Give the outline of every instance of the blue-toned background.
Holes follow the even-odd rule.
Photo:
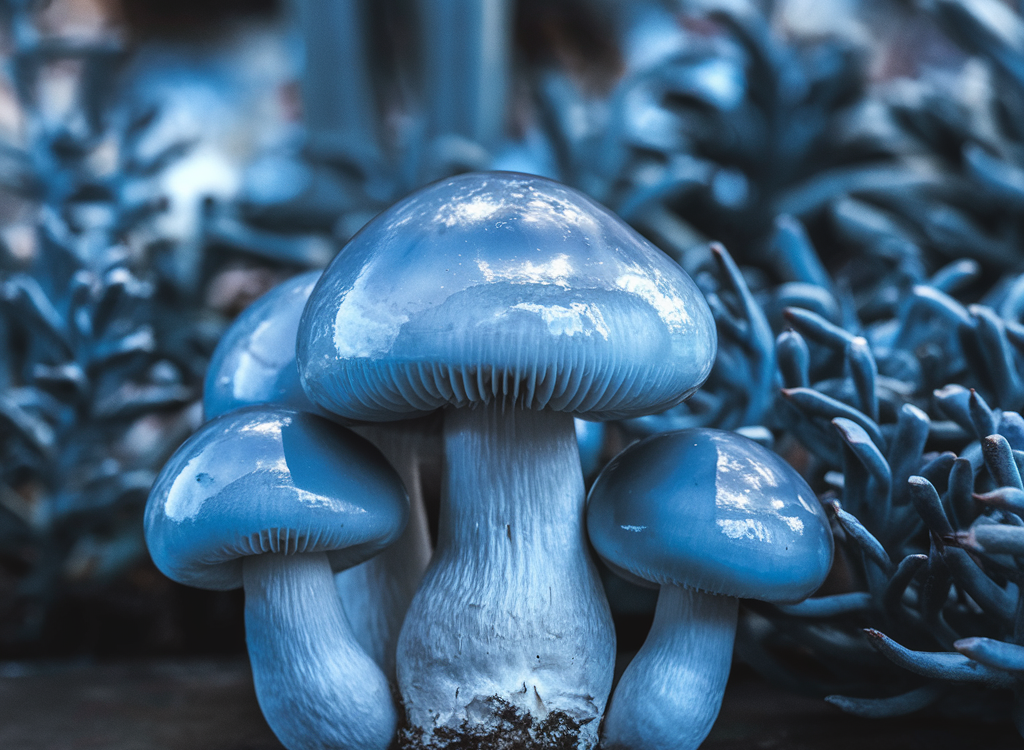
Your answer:
[[[978,649],[1024,642],[1021,472],[1024,443],[1024,23],[1019,5],[1009,0],[673,0],[421,0],[328,0],[171,2],[138,0],[2,1],[4,71],[0,79],[0,659],[241,653],[241,595],[191,590],[168,582],[150,564],[142,539],[141,512],[155,474],[178,445],[202,423],[201,390],[207,362],[231,321],[257,297],[294,275],[321,268],[366,221],[422,184],[465,171],[503,169],[539,174],[567,183],[608,206],[685,268],[708,299],[718,327],[719,357],[708,383],[687,404],[660,415],[577,429],[589,479],[619,448],[651,432],[695,426],[736,430],[772,448],[800,470],[830,511],[838,559],[819,597],[789,608],[754,603],[743,609],[736,657],[778,685],[824,698],[860,715],[895,715],[937,705],[1006,720],[1024,661],[1002,661]],[[605,571],[622,652],[637,649],[649,624],[653,597]],[[911,649],[979,660],[995,671],[964,692],[962,672],[930,671],[868,627]],[[424,491],[436,499],[438,477],[427,468]]]

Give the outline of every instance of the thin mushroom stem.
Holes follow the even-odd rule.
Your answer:
[[[580,748],[596,745],[598,722],[611,686],[615,640],[609,609],[594,565],[588,554],[583,520],[584,490],[572,415],[526,410],[492,403],[480,408],[451,409],[445,413],[444,437],[445,453],[439,533],[435,554],[405,620],[398,646],[398,679],[410,724],[429,733],[437,727],[462,727],[469,733],[495,729],[500,700],[533,717],[535,727],[557,711],[580,726]]]
[[[243,560],[246,636],[258,702],[271,728],[288,750],[385,750],[395,734],[397,716],[386,677],[356,641],[335,591],[329,562],[325,553],[293,554],[272,554],[250,556]]]
[[[665,585],[661,589],[652,627],[643,645],[623,674],[606,711],[602,733],[602,747],[611,750],[695,750],[707,736],[719,712],[730,668],[738,614],[738,598],[705,593],[688,587]]]
[[[509,29],[513,20],[512,3],[502,0],[480,1],[448,0],[444,2],[420,2],[419,6],[425,58],[423,62],[428,92],[428,118],[432,136],[455,134],[473,140],[488,148],[494,145],[504,129],[506,110],[505,101],[510,63]]]
[[[378,125],[376,120],[366,38],[364,34],[363,4],[352,0],[295,0],[294,5],[305,43],[305,62],[302,79],[303,107],[307,131],[308,147],[316,156],[339,157],[363,160],[360,166],[367,169],[379,158]]]
[[[395,674],[395,653],[402,622],[431,557],[431,544],[420,473],[420,446],[425,438],[422,430],[404,423],[399,424],[359,425],[354,431],[372,442],[384,455],[405,484],[410,503],[409,520],[404,531],[396,542],[371,559],[335,575],[335,586],[358,642],[393,681]]]

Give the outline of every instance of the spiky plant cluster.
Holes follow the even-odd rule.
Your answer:
[[[859,124],[872,103],[866,84],[864,52],[839,39],[785,41],[772,29],[769,18],[748,6],[745,10],[720,10],[676,25],[679,48],[627,73],[607,98],[588,105],[598,112],[589,131],[573,131],[583,100],[571,96],[570,78],[547,72],[539,91],[563,174],[599,196],[693,272],[718,322],[719,355],[708,383],[694,398],[669,413],[635,420],[624,426],[629,436],[698,425],[742,430],[755,439],[772,442],[763,426],[776,392],[774,329],[779,329],[782,308],[797,304],[835,316],[840,313],[831,278],[811,243],[804,225],[788,209],[813,220],[867,181],[890,182],[898,167],[890,152]],[[708,254],[694,244],[704,237],[722,238],[745,265],[743,273],[721,247]]]
[[[538,87],[543,116],[558,154],[561,178],[590,192],[659,241],[667,252],[680,256],[700,235],[722,241],[744,259],[764,250],[776,214],[803,207],[822,172],[860,171],[886,157],[853,126],[865,94],[864,55],[840,38],[790,44],[772,30],[769,18],[751,5],[669,20],[677,27],[678,43],[676,49],[625,72],[608,97],[592,104],[589,119],[581,116],[586,101],[565,75],[546,70]]]
[[[1015,687],[1013,656],[1021,638],[1019,591],[1021,568],[1013,556],[1014,544],[984,543],[986,539],[1016,538],[1012,530],[1021,524],[1013,498],[1020,485],[1018,454],[1022,429],[1020,381],[1022,350],[1013,342],[1017,325],[986,304],[965,308],[940,289],[973,264],[964,261],[917,285],[895,317],[862,326],[856,319],[839,324],[811,311],[794,307],[784,310],[790,328],[779,335],[776,348],[782,390],[771,419],[805,450],[808,469],[833,487],[823,495],[841,552],[833,572],[833,592],[775,612],[761,612],[747,619],[742,657],[792,687],[819,691],[885,695],[875,700],[835,696],[829,700],[844,709],[874,717],[914,711],[967,684],[1001,688]],[[815,671],[778,661],[778,650],[787,644],[818,665]],[[913,674],[896,677],[873,655],[871,646]],[[926,654],[957,649],[961,654]],[[859,637],[865,626],[870,638]]]
[[[145,558],[140,514],[156,471],[198,422],[196,400],[206,360],[220,330],[216,320],[206,320],[176,284],[170,244],[154,231],[151,219],[164,207],[152,179],[189,149],[184,142],[153,150],[144,138],[157,113],[113,106],[111,95],[126,50],[118,38],[75,40],[40,33],[35,25],[37,3],[11,2],[3,5],[10,47],[9,68],[21,120],[21,131],[3,144],[5,198],[22,209],[6,230],[0,277],[0,555],[5,645],[38,639],[50,606],[69,585],[109,581]],[[63,74],[73,83],[71,101],[55,112],[48,81]],[[19,234],[14,221],[28,229]]]
[[[965,2],[958,0],[938,0],[923,5],[930,17],[967,56],[965,64],[955,69],[899,82],[881,93],[895,127],[887,141],[919,178],[906,190],[877,188],[870,197],[883,220],[894,222],[903,237],[947,260],[967,256],[979,262],[989,274],[988,281],[1017,267],[1020,257],[1020,202],[1024,196],[1024,133],[1020,124],[1024,106],[1024,22],[1019,13],[999,1]]]
[[[785,442],[797,441],[810,459],[805,467],[834,488],[825,493],[840,551],[831,593],[775,613],[750,614],[740,648],[744,658],[793,688],[834,694],[829,700],[843,709],[866,716],[892,716],[917,710],[938,701],[972,712],[1011,715],[1021,729],[1019,701],[1022,619],[1019,526],[1021,374],[1019,217],[1009,187],[1020,162],[1018,133],[1009,112],[1020,103],[1021,19],[998,3],[938,2],[930,10],[975,56],[959,75],[978,78],[972,99],[952,93],[949,77],[901,84],[884,93],[894,161],[888,180],[865,180],[854,190],[834,191],[842,181],[823,173],[817,182],[830,188],[827,208],[836,234],[857,249],[831,282],[802,301],[783,300],[785,284],[762,295],[769,316],[787,328],[775,342],[782,393],[768,421]],[[784,644],[800,657],[785,664],[776,658]],[[798,268],[807,253],[791,245]]]
[[[678,253],[684,265],[695,268],[719,326],[720,359],[701,394],[672,412],[623,425],[628,435],[706,424],[744,431],[774,444],[820,486],[840,550],[831,581],[821,595],[794,607],[749,607],[740,633],[739,656],[791,689],[829,694],[834,705],[865,716],[898,716],[941,701],[967,712],[1020,718],[1019,700],[1024,608],[1021,603],[1020,411],[1023,407],[1019,217],[1012,188],[1019,180],[1019,139],[1014,117],[1024,62],[1020,18],[1000,3],[936,2],[929,10],[975,55],[956,78],[948,72],[867,92],[828,77],[821,85],[847,106],[843,118],[813,117],[813,107],[802,111],[807,129],[829,123],[806,141],[792,119],[754,152],[770,168],[773,156],[800,142],[781,171],[714,155],[705,174],[738,174],[756,188],[740,229],[721,222],[723,205],[709,211],[713,184],[657,193],[644,215],[658,217],[659,225],[633,215],[631,220],[671,249],[661,225],[686,238],[687,226],[732,239],[746,266],[742,274],[722,250],[713,250],[714,265],[698,250]],[[702,132],[707,107],[689,112],[668,97],[645,122],[667,123],[666,112],[685,111],[677,120],[710,140],[690,140],[682,153],[710,156],[731,131],[726,122]],[[774,54],[758,59],[759,86],[750,88],[753,102],[792,97],[793,73],[772,87],[762,78],[775,69],[764,60],[796,59],[774,38]],[[751,27],[726,14],[717,15],[731,33]],[[773,120],[746,112],[736,127]],[[969,78],[976,84],[969,97],[952,89]],[[652,150],[634,146],[633,153],[649,159]]]

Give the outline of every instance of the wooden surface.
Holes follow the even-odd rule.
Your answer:
[[[731,680],[719,717],[711,734],[702,746],[704,750],[1022,750],[1024,741],[1010,723],[995,724],[931,715],[914,715],[890,719],[864,719],[844,714],[823,701],[794,695],[770,686],[750,674]]]
[[[280,746],[263,719],[256,702],[247,663],[187,663],[148,662],[115,665],[31,667],[22,675],[15,664],[0,670],[0,747],[4,750],[239,750],[280,750]]]
[[[281,750],[256,705],[247,665],[243,662],[206,662],[149,662],[106,665],[0,665],[0,749],[13,750]],[[991,725],[939,717],[917,717],[872,721],[846,716],[821,701],[799,697],[777,690],[746,674],[731,682],[718,723],[703,747],[707,750],[929,750],[999,750],[1024,747],[1024,742],[1009,725]]]

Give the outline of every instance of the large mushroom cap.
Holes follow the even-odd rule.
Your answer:
[[[480,173],[460,176],[428,186],[382,213],[349,242],[327,269],[308,302],[299,330],[298,359],[303,386],[313,401],[332,412],[353,419],[388,421],[430,412],[446,405],[462,406],[499,401],[526,408],[549,408],[595,419],[619,418],[661,411],[683,401],[706,379],[714,359],[717,333],[708,306],[695,285],[679,266],[603,207],[574,190],[543,178],[509,173]]]
[[[321,272],[311,271],[292,278],[276,286],[250,305],[232,324],[218,343],[208,368],[204,384],[203,403],[206,418],[211,419],[232,410],[255,404],[269,403],[305,411],[315,411],[316,407],[310,403],[300,386],[295,351],[297,331],[302,310]]]
[[[333,568],[342,569],[366,559],[398,538],[408,518],[408,501],[402,483],[381,454],[364,439],[320,417],[287,410],[258,407],[235,411],[207,423],[178,449],[165,466],[150,493],[145,520],[147,546],[157,567],[175,581],[202,588],[224,590],[242,586],[241,558],[266,553],[327,552]]]
[[[734,433],[710,429],[692,429],[654,435],[629,447],[610,462],[596,480],[588,499],[587,518],[588,532],[597,552],[610,564],[638,578],[662,585],[688,586],[712,593],[777,602],[799,601],[813,593],[825,579],[831,565],[833,542],[828,523],[816,496],[799,474],[774,452]]]

